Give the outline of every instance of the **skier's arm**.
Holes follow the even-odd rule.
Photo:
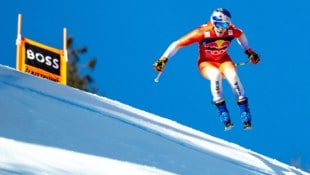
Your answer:
[[[249,46],[247,38],[243,32],[237,39],[238,44],[242,47],[245,52],[248,48],[249,50]]]
[[[183,47],[191,44],[198,41],[201,37],[201,33],[203,33],[200,28],[198,28],[185,35],[176,41],[175,41],[172,43],[171,43],[162,56],[162,57],[166,57],[168,59],[175,55],[178,50]]]
[[[156,71],[161,72],[163,71],[167,62],[170,57],[171,57],[179,50],[180,46],[179,47],[177,41],[174,41],[174,42],[170,44],[170,45],[166,50],[162,56],[156,61],[155,62],[153,65],[153,67]]]
[[[199,41],[199,40],[203,33],[200,28],[198,28],[189,33],[185,35],[179,39],[171,43],[160,58],[153,64],[154,69],[157,71],[161,72],[163,71],[168,60],[170,58],[174,55],[175,55],[178,50],[183,47],[191,44],[195,42]]]
[[[170,58],[182,47],[178,45],[178,41],[174,41],[174,42],[170,44],[170,45],[166,50],[162,56],[153,64],[154,69],[159,72],[162,72],[163,71],[168,60]]]
[[[173,41],[175,42],[171,43],[162,56],[163,57],[167,58],[168,59],[172,57],[181,47],[179,43],[178,45],[178,41]]]
[[[250,60],[253,64],[257,64],[260,60],[260,56],[249,47],[248,41],[244,33],[242,33],[237,39],[237,41],[241,46],[244,50]]]

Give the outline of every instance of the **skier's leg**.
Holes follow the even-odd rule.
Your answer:
[[[225,100],[224,99],[220,101],[214,103],[218,110],[220,119],[223,124],[224,124],[225,128],[225,130],[227,130],[231,129],[232,126],[233,128],[233,123],[231,121],[228,109],[227,108]]]
[[[210,87],[213,99],[213,103],[214,102],[220,101],[224,99],[224,97],[222,89],[222,74],[216,64],[215,66],[213,62],[203,62],[199,64],[199,69],[202,76],[207,79],[210,80]]]
[[[204,62],[199,65],[200,71],[203,77],[210,80],[210,84],[211,92],[213,97],[213,101],[218,110],[221,121],[224,123],[225,127],[226,130],[230,129],[233,125],[230,118],[228,108],[227,110],[226,104],[224,100],[222,88],[222,74],[218,68],[213,64],[208,62]]]
[[[225,77],[229,83],[231,87],[236,98],[241,100],[245,98],[246,98],[244,89],[242,84],[239,78],[235,67],[233,63],[229,61],[221,64],[220,68],[221,72],[225,75]]]
[[[244,98],[243,100],[239,100],[237,103],[240,109],[240,111],[241,121],[243,122],[245,130],[246,129],[250,129],[251,127],[251,115],[248,103],[248,98]]]
[[[221,69],[223,70],[223,73],[227,79],[227,80],[231,86],[236,97],[238,106],[239,106],[240,110],[241,121],[243,122],[244,126],[244,128],[249,129],[251,126],[251,115],[250,110],[248,106],[248,99],[245,95],[245,92],[242,84],[237,74],[236,69],[232,62],[226,62],[221,65]]]

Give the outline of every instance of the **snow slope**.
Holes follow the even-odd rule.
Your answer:
[[[243,175],[257,174],[272,175],[306,175],[307,173],[283,163],[224,140],[216,138],[173,121],[135,108],[110,99],[91,94],[66,86],[61,85],[50,81],[19,72],[11,68],[0,65],[0,94],[1,98],[0,105],[0,174],[9,175],[21,174],[26,175],[33,175],[52,174],[63,175],[67,174],[116,175],[132,174],[137,175],[168,174],[197,175],[203,174],[218,175],[236,174]]]

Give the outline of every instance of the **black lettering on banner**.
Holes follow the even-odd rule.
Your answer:
[[[27,65],[30,65],[44,70],[51,73],[58,75],[60,75],[60,63],[61,55],[42,48],[40,48],[34,45],[28,44],[30,43],[25,43],[25,47],[26,51],[25,54],[26,61],[25,61]]]
[[[38,72],[35,72],[35,71],[28,68],[28,67],[27,65],[25,72],[31,74],[35,76],[40,77],[51,80],[51,81],[60,82],[59,78],[54,78],[50,76],[45,75]]]

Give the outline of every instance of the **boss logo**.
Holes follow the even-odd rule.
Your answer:
[[[26,64],[39,68],[54,74],[60,75],[60,60],[61,56],[58,54],[50,51],[43,48],[38,47],[30,44],[29,43],[25,43],[25,50],[26,48],[25,54],[26,60]]]
[[[26,58],[31,60],[35,60],[40,63],[43,64],[47,65],[45,66],[50,66],[54,68],[55,69],[59,69],[60,65],[59,67],[59,59],[57,58],[52,58],[51,56],[47,55],[46,56],[41,53],[37,53],[30,49],[27,49],[26,52],[27,55]]]

